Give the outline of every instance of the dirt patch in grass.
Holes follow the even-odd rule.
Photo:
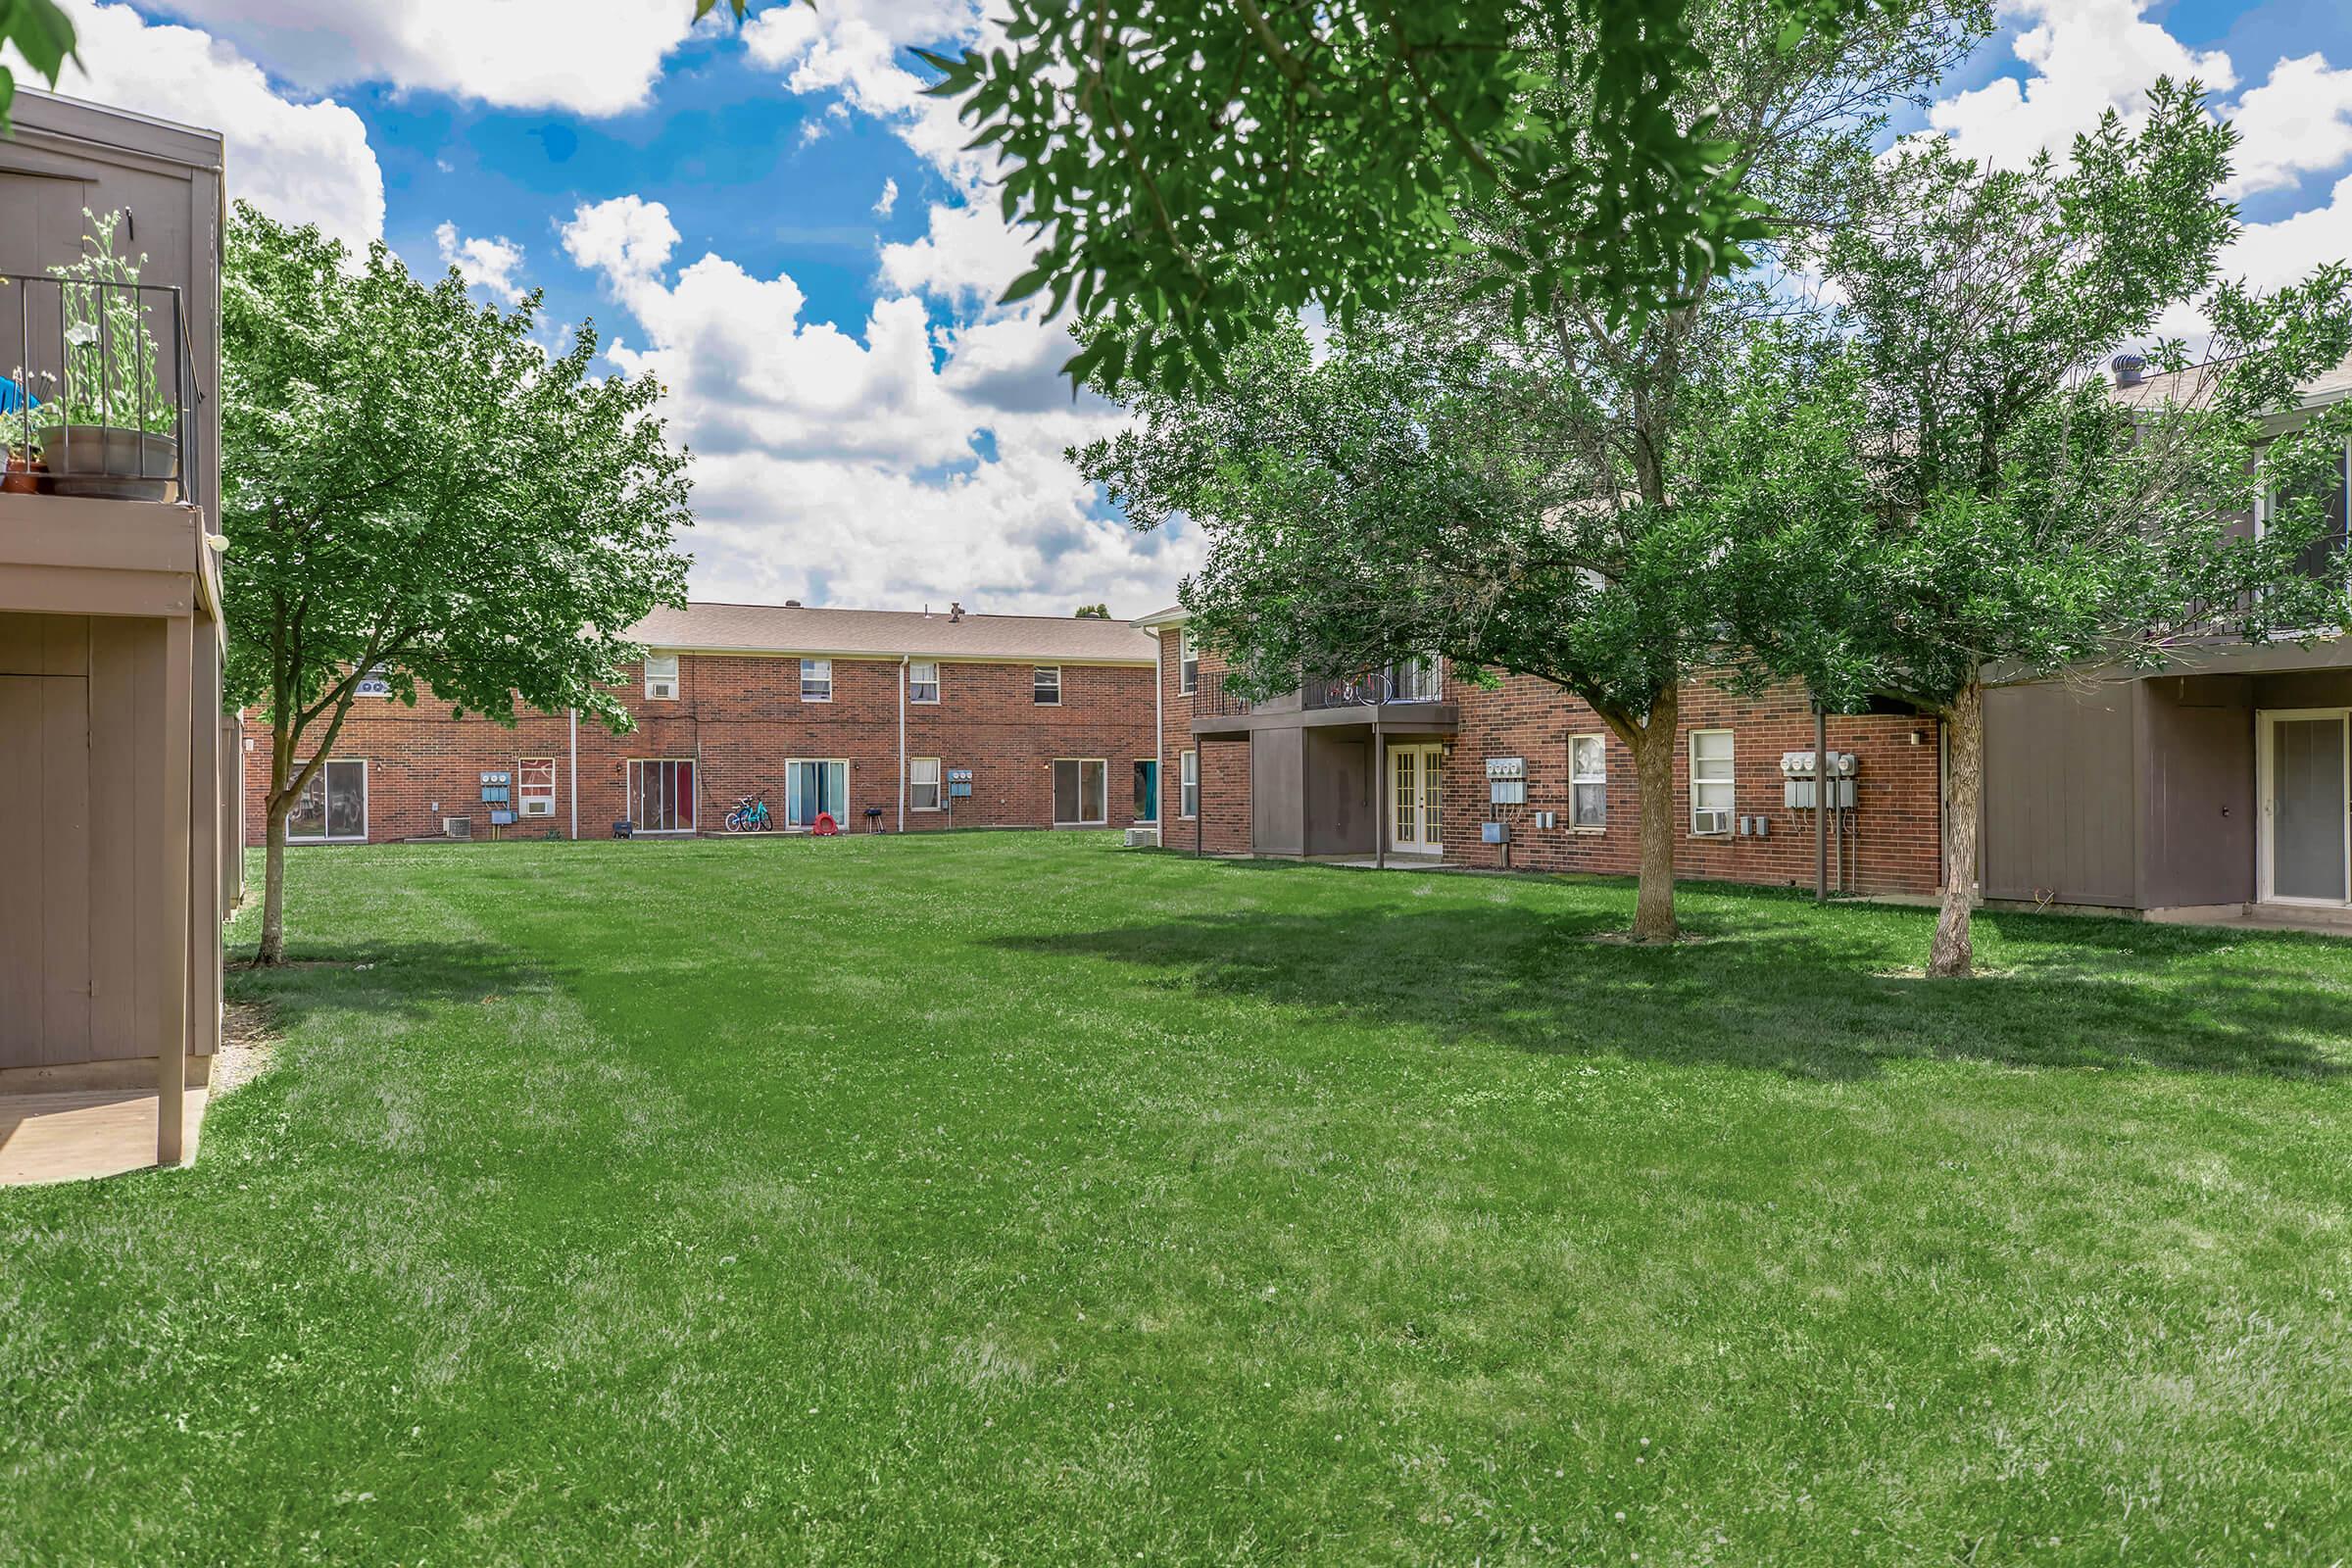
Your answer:
[[[272,1063],[278,1037],[270,1026],[266,1009],[254,1004],[231,1001],[224,1004],[221,1040],[215,1055],[210,1092],[216,1097],[229,1093],[266,1071]]]

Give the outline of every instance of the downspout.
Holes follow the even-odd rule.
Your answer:
[[[571,841],[576,842],[578,837],[577,763],[577,709],[568,709],[569,720],[568,780],[567,795],[569,802],[569,825]]]
[[[906,830],[906,711],[907,682],[910,655],[903,653],[898,695],[898,710],[899,731],[898,758],[899,782],[898,793],[898,831],[903,834]]]
[[[1154,752],[1154,798],[1152,804],[1153,813],[1154,843],[1158,842],[1165,820],[1164,723],[1165,651],[1165,628],[1155,629]]]
[[[1389,793],[1391,786],[1385,757],[1381,706],[1376,702],[1374,708],[1373,732],[1373,754],[1375,852],[1375,869],[1385,869],[1385,850],[1387,829],[1396,806]]]
[[[1817,699],[1815,706],[1814,783],[1816,905],[1826,904],[1828,893],[1828,861],[1827,817],[1828,792],[1826,731],[1826,709]]]

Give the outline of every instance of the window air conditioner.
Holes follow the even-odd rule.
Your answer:
[[[451,838],[467,839],[471,838],[469,817],[458,816],[442,818],[442,829],[444,836]]]
[[[1699,808],[1694,813],[1694,833],[1701,835],[1730,834],[1733,822],[1733,812],[1728,808]]]
[[[674,700],[676,696],[676,685],[674,680],[657,679],[648,682],[647,690],[649,699],[660,700]]]
[[[543,797],[525,798],[520,804],[520,811],[523,816],[552,816],[554,812],[554,802],[552,798]]]

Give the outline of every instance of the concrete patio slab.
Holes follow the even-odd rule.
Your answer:
[[[158,1094],[125,1089],[94,1089],[75,1091],[0,1095],[0,1185],[24,1185],[104,1177],[156,1165]],[[193,1086],[186,1091],[185,1160],[193,1161],[208,1092]]]

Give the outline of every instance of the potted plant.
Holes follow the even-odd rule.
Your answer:
[[[121,212],[99,217],[85,210],[91,228],[84,254],[69,265],[48,269],[60,281],[64,364],[57,396],[34,404],[32,439],[49,470],[49,488],[60,495],[153,501],[173,500],[179,471],[177,407],[158,377],[159,349],[148,325],[148,308],[137,285],[145,258],[118,254],[115,239]]]

